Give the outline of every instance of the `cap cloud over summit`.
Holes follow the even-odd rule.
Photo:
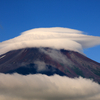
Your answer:
[[[94,36],[92,36],[84,34],[84,32],[73,29],[58,27],[54,27],[52,28],[38,28],[29,30],[24,32],[19,36],[9,40],[1,42],[0,45],[0,54],[6,53],[7,52],[11,50],[19,49],[29,47],[49,47],[59,49],[63,49],[76,51],[82,53],[83,49],[86,48],[92,47],[96,45],[100,45],[100,37]]]

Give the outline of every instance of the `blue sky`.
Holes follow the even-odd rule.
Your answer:
[[[89,35],[100,36],[100,0],[0,0],[0,42],[10,39],[17,36],[22,32],[30,29],[44,27],[65,27],[79,30],[83,31],[87,34]],[[100,62],[100,57],[99,53],[100,49],[100,45],[95,47],[84,50],[84,53],[90,58],[98,62]]]

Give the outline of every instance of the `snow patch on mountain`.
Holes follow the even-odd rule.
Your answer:
[[[4,58],[6,55],[4,55],[0,57],[0,59]]]

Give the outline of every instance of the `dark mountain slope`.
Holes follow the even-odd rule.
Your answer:
[[[6,53],[2,55],[0,55],[0,72],[3,73],[13,73],[17,72],[17,73],[25,75],[29,74],[33,74],[40,73],[48,75],[58,74],[61,75],[65,75],[72,78],[81,76],[85,78],[91,78],[95,81],[99,83],[100,83],[100,64],[92,60],[81,54],[77,52],[65,50],[61,49],[62,50],[57,50],[49,48],[26,48],[24,49],[14,50]]]

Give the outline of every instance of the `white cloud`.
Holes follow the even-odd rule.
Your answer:
[[[54,28],[40,28],[29,30],[24,32],[19,36],[14,38],[0,43],[0,54],[6,53],[7,52],[11,50],[19,49],[27,47],[50,47],[58,49],[62,49],[71,50],[79,52],[83,53],[82,52],[82,51],[84,48],[88,48],[96,45],[100,45],[100,37],[95,36],[91,36],[82,34],[84,32],[76,30],[67,28],[56,27]]]
[[[62,63],[66,65],[73,66],[74,65],[72,61],[70,60],[68,60],[70,59],[66,57],[68,56],[66,56],[59,51],[60,50],[52,49],[47,49],[47,50],[43,48],[38,49],[41,51],[39,52],[42,52],[48,55],[50,56],[48,57],[50,57],[54,60],[60,63]]]
[[[64,77],[57,75],[51,76],[41,75],[41,74],[22,76],[24,75],[14,74],[13,75],[7,74],[0,74],[0,100],[100,100],[100,86],[99,84],[94,82],[91,80],[80,77],[78,78],[74,78],[74,79],[63,76]],[[14,38],[0,43],[0,54],[6,53],[7,52],[11,50],[19,49],[27,47],[50,47],[58,49],[63,49],[77,51],[82,53],[82,50],[85,48],[91,47],[96,45],[100,45],[100,37],[85,35],[80,31],[72,29],[56,27],[57,28],[42,28],[34,29],[27,31],[23,32],[20,36]],[[43,50],[41,51],[47,54],[55,60],[58,61],[65,63],[67,63],[64,61],[68,61],[67,57],[66,57],[58,51],[54,49],[53,49],[49,51],[45,51],[44,49],[40,49]],[[36,61],[35,64],[38,64],[36,65],[41,66],[36,70],[41,71],[45,70],[45,63],[43,62]],[[3,56],[1,56],[1,60]]]
[[[39,74],[33,75],[29,75],[25,76],[17,74],[9,75],[11,74],[0,74],[0,100],[100,100],[100,85],[88,79],[85,79],[81,77],[77,78],[74,79],[70,78],[63,76],[65,77],[58,76],[60,75],[48,76]]]
[[[45,71],[49,69],[46,67],[46,63],[45,63],[42,61],[36,61],[33,63],[37,65],[34,66],[36,66],[37,72]]]

